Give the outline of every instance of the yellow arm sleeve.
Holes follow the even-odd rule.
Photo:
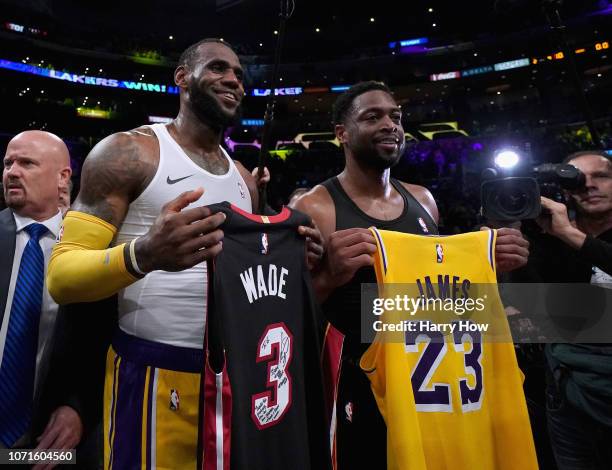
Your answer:
[[[114,226],[92,215],[76,211],[69,211],[65,218],[60,234],[60,240],[53,249],[47,270],[46,283],[49,292],[58,304],[95,301],[111,296],[123,288],[139,280],[127,271],[124,255],[125,244],[108,248],[117,231]]]

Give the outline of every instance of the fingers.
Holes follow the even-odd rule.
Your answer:
[[[265,184],[269,183],[270,179],[270,173],[267,167],[264,167],[264,169],[262,177],[260,181],[261,183],[265,183]]]
[[[323,256],[325,249],[322,235],[316,226],[313,221],[312,226],[298,226],[298,233],[306,238],[307,242],[306,246],[307,248],[307,264],[309,269],[312,269],[318,265]]]
[[[346,282],[352,278],[355,271],[365,266],[369,266],[373,265],[373,260],[372,255],[376,252],[377,248],[374,237],[370,231],[366,229],[348,229],[333,233],[330,237],[328,245],[328,263],[332,272],[336,271],[342,279]]]
[[[351,229],[334,232],[330,237],[329,244],[338,247],[345,247],[364,242],[371,244],[376,248],[376,242],[374,237],[370,231],[366,229]]]
[[[188,225],[186,234],[191,237],[200,235],[201,234],[206,234],[215,230],[223,224],[226,219],[226,215],[222,212],[218,212],[217,214],[211,215],[206,216],[200,219],[199,218],[193,221]],[[203,207],[202,209],[208,209]]]
[[[307,248],[309,255],[311,254],[317,257],[318,258],[322,257],[324,253],[324,247],[320,244],[309,241],[307,244]]]
[[[330,235],[330,239],[333,238],[337,238],[342,239],[356,233],[366,234],[372,237],[372,241],[374,239],[373,235],[369,229],[361,228],[351,228],[349,229],[339,230],[335,232],[334,232]]]
[[[522,236],[521,232],[519,230],[512,228],[506,227],[502,227],[497,230],[498,235],[498,239],[502,236],[509,235]]]
[[[221,219],[221,223],[226,219],[226,215],[222,212],[218,212],[214,214],[211,211],[207,206],[203,206],[199,207],[196,207],[184,210],[180,214],[176,215],[178,221],[185,224],[191,224],[198,221],[203,220],[210,217],[217,217],[213,220]]]
[[[322,237],[320,232],[317,227],[299,226],[298,229],[298,233],[303,236],[307,238],[312,238],[310,239],[316,240],[320,242],[322,241]]]
[[[306,260],[307,268],[312,271],[315,268],[319,267],[323,259],[324,251],[323,246],[312,242],[308,242],[306,248]]]
[[[218,244],[223,240],[224,236],[224,232],[221,230],[215,230],[215,231],[208,233],[204,235],[196,236],[192,239],[184,243],[178,248],[178,252],[181,253],[188,254],[196,252],[200,250],[208,248]]]
[[[173,242],[178,245],[195,238],[200,240],[202,235],[206,235],[216,231],[226,221],[226,216],[222,211],[212,215],[210,211],[207,207],[200,207],[185,211],[178,215],[176,220],[171,222],[169,221],[161,227],[161,230],[171,236]]]
[[[52,415],[43,433],[38,439],[37,450],[48,449],[70,449],[76,447],[80,440],[82,433],[82,424],[77,412],[68,407],[59,407]]]
[[[56,418],[57,414],[53,413],[50,418],[48,423],[45,429],[41,435],[38,439],[38,444],[36,449],[46,449],[50,448],[51,443],[53,443],[56,439],[59,434],[61,427],[56,425]]]
[[[320,266],[322,258],[311,253],[307,253],[306,260],[306,264],[309,271],[311,271],[316,268]]]
[[[57,416],[57,411],[56,411],[51,414],[51,415],[47,424],[43,432],[37,439],[39,443],[43,438],[49,431],[52,428]]]
[[[502,228],[498,230],[497,245],[516,244],[520,246],[527,247],[529,246],[529,242],[525,239],[520,231],[516,229],[510,228]]]
[[[312,270],[320,264],[320,258],[314,256],[310,254],[308,254],[306,258],[306,262],[308,270]]]
[[[523,256],[516,254],[505,254],[500,257],[496,257],[497,272],[507,272],[519,268],[523,266],[527,263],[527,258]]]
[[[363,267],[369,266],[373,266],[374,262],[372,256],[365,254],[349,259],[347,263],[352,269],[357,270]]]
[[[71,449],[76,447],[80,441],[80,437],[77,430],[73,429],[69,427],[65,427],[60,434],[56,440],[53,448],[60,449]]]
[[[251,173],[255,180],[257,185],[260,186],[269,183],[270,179],[270,173],[267,167],[264,167],[260,177],[259,171],[259,167],[255,167],[252,171]]]
[[[204,193],[204,189],[200,187],[194,190],[188,191],[181,194],[176,198],[172,200],[166,204],[162,207],[162,212],[179,212],[190,204],[198,200]]]
[[[502,237],[498,237],[497,242],[497,246],[516,245],[524,247],[528,247],[529,243],[526,239],[521,236],[513,235],[506,235]]]
[[[495,251],[496,256],[507,255],[514,255],[514,254],[525,257],[525,258],[529,256],[529,251],[527,247],[515,245],[506,245],[504,246],[499,246]]]
[[[362,255],[366,255],[370,257],[375,253],[377,249],[376,245],[366,242],[354,244],[339,251],[339,255],[348,258],[354,258],[358,257]]]
[[[554,201],[548,198],[541,196],[541,206],[550,213],[555,212],[566,213],[567,209],[565,205],[559,202]]]
[[[186,265],[190,267],[216,257],[220,253],[222,249],[222,243],[220,242],[216,244],[205,249],[203,249],[192,254],[184,257]]]
[[[548,208],[552,205],[557,204],[552,199],[542,196],[540,198],[541,205]]]

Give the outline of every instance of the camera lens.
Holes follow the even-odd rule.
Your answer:
[[[509,215],[515,215],[517,216],[523,213],[529,207],[530,198],[528,194],[520,187],[507,186],[497,194],[497,203],[501,209]]]
[[[538,184],[534,178],[526,177],[505,177],[484,181],[481,186],[481,198],[483,206],[483,216],[491,220],[510,221],[532,219],[538,216],[540,212],[540,192]]]

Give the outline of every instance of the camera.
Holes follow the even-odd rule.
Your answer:
[[[546,163],[531,167],[510,176],[502,171],[494,168],[487,168],[482,172],[481,199],[483,216],[487,219],[501,221],[516,221],[536,218],[541,213],[540,196],[544,196],[559,202],[566,203],[564,190],[577,190],[585,186],[585,177],[583,173],[572,165]]]

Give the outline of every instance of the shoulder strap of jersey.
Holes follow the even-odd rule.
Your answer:
[[[386,274],[388,269],[388,262],[389,262],[382,234],[378,229],[374,227],[370,227],[370,230],[374,236],[377,246],[377,251],[374,255],[374,267],[376,274],[378,284],[383,284],[386,278]]]
[[[497,237],[497,230],[492,229],[488,231],[487,254],[487,258],[490,265],[492,269],[494,274],[496,274],[495,253],[495,249]]]
[[[434,227],[437,234],[438,228],[438,224],[434,220],[430,213],[416,197],[403,185],[401,181],[394,178],[390,178],[390,181],[393,186],[402,196],[405,202],[408,206],[412,204],[416,205],[428,219],[432,227]]]

